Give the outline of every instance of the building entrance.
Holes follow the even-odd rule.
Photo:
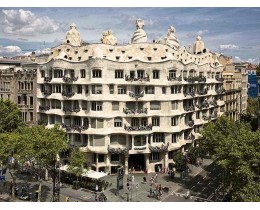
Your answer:
[[[128,163],[129,169],[132,169],[134,166],[135,171],[144,171],[145,169],[145,159],[144,154],[132,154],[130,155],[129,156]]]

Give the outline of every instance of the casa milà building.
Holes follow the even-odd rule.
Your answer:
[[[200,136],[199,132],[203,125],[223,114],[224,110],[223,96],[224,92],[222,75],[223,67],[218,60],[218,56],[206,49],[201,38],[197,37],[196,42],[188,47],[180,47],[179,42],[176,36],[174,27],[170,27],[164,39],[148,42],[143,20],[139,19],[136,22],[136,30],[131,39],[130,44],[122,45],[118,43],[116,38],[111,30],[104,32],[100,43],[91,44],[83,43],[75,24],[71,25],[66,35],[66,41],[58,46],[53,48],[47,62],[40,63],[37,78],[37,97],[38,101],[37,110],[39,123],[51,127],[58,123],[67,132],[72,146],[80,147],[86,154],[86,160],[88,167],[94,170],[115,173],[117,168],[123,166],[128,174],[128,169],[134,167],[136,171],[144,171],[153,172],[159,169],[167,168],[169,163],[173,163],[173,153],[179,150],[185,151],[189,145],[195,145],[197,140]]]

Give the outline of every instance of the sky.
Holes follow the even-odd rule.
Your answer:
[[[54,47],[63,41],[71,23],[75,23],[81,35],[81,39],[87,42],[94,43],[99,43],[102,36],[102,32],[111,29],[118,40],[118,44],[128,44],[135,30],[135,20],[139,18],[143,19],[145,24],[144,28],[148,37],[148,42],[166,36],[169,26],[174,26],[181,46],[187,46],[195,41],[196,36],[200,35],[206,46],[209,50],[233,57],[233,61],[246,61],[254,63],[260,63],[260,7],[254,7],[248,8],[244,7],[234,8],[230,7],[226,8],[220,7],[201,8],[191,7],[174,7],[146,7],[142,8],[134,7],[101,7],[67,8],[52,7],[48,8],[44,7],[39,8],[24,7],[18,8],[14,7],[10,8],[0,7],[0,56],[10,56],[27,54],[33,51],[39,53],[47,48]]]

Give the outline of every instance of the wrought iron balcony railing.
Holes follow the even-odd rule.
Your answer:
[[[217,111],[213,111],[215,112],[211,115],[211,119],[214,119],[218,117],[218,112]]]
[[[188,112],[191,111],[195,111],[195,107],[193,105],[191,106],[186,106],[185,105],[184,110]]]
[[[223,88],[220,88],[215,90],[217,94],[223,94],[227,91]]]
[[[216,75],[215,78],[218,82],[223,82],[224,80],[224,78],[222,78]]]
[[[128,154],[129,152],[129,147],[121,148],[113,148],[109,146],[111,145],[108,145],[108,149],[107,147],[108,153],[113,154]]]
[[[45,95],[46,97],[51,95],[52,93],[52,92],[48,90],[44,90],[43,93],[44,97]]]
[[[197,92],[199,95],[203,95],[207,94],[208,91],[205,89],[201,90],[198,90]]]
[[[215,100],[211,100],[210,102],[209,100],[209,104],[213,106],[217,106],[217,102]]]
[[[157,146],[149,146],[150,151],[153,152],[164,152],[168,151],[169,143],[168,141],[167,145],[162,144],[161,147]]]
[[[185,140],[193,140],[191,141],[195,140],[195,136],[193,134],[189,134],[191,135],[184,137]]]
[[[63,123],[62,124],[62,128],[65,128],[67,132],[72,131],[76,131],[80,133],[81,133],[82,130],[87,130],[88,128],[88,126],[72,125],[74,124],[70,125],[67,125]]]
[[[182,76],[177,77],[175,76],[176,77],[171,77],[167,76],[167,80],[170,81],[182,81]]]
[[[206,77],[204,76],[198,76],[194,78],[196,82],[197,81],[200,83],[205,83],[206,81]]]
[[[184,91],[184,93],[183,93],[185,97],[189,95],[193,97],[195,96],[195,92],[193,91]]]
[[[75,95],[75,93],[73,92],[69,92],[63,91],[62,94],[62,96],[69,97],[71,97]]]
[[[63,81],[66,82],[71,82],[79,80],[78,79],[78,77],[75,77],[63,76]]]
[[[207,121],[207,120],[211,119],[211,116],[208,116],[204,115],[202,116],[203,120]]]
[[[64,110],[65,114],[71,114],[72,112],[76,112],[76,113],[80,111],[80,108],[78,107],[71,108],[69,107],[63,107],[63,112]]]
[[[195,78],[196,77],[190,76],[182,78],[187,82],[190,83],[194,83],[196,81]]]
[[[38,121],[38,125],[43,125],[45,126],[49,123],[47,121],[39,120]]]
[[[152,130],[152,125],[150,124],[146,126],[127,126],[125,123],[124,128],[125,130],[130,131],[147,131]]]
[[[50,110],[50,106],[46,105],[47,106],[40,105],[39,107],[39,111],[44,112]]]
[[[129,75],[125,75],[125,81],[129,81],[133,82],[134,81],[149,82],[150,80],[150,78],[148,74],[144,77],[133,77]]]
[[[191,127],[195,126],[194,125],[194,120],[192,120],[187,122],[186,121],[185,125]]]
[[[204,102],[195,106],[200,109],[208,108],[209,107],[209,103],[208,102]]]
[[[52,77],[44,77],[44,82],[50,82],[52,79]]]
[[[123,112],[126,114],[147,114],[147,112],[148,108],[140,109],[132,110],[127,108],[123,108]]]
[[[144,92],[143,90],[140,94],[136,94],[132,92],[129,92],[129,96],[137,99],[144,96]]]

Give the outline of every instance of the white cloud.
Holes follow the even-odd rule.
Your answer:
[[[221,45],[218,47],[222,50],[226,50],[229,49],[227,50],[232,49],[236,49],[240,48],[236,45],[230,44],[226,44],[228,45]]]
[[[36,55],[46,54],[50,54],[51,52],[51,48],[47,48],[45,49],[41,49],[43,50],[38,49],[34,51]],[[31,55],[32,52],[31,51],[30,52],[26,52],[22,55],[30,56],[28,55]]]
[[[11,55],[22,52],[21,48],[18,46],[8,46],[4,47],[0,45],[0,54],[3,55]]]
[[[201,30],[197,32],[197,35],[201,36],[209,32],[206,28],[205,30]]]
[[[18,9],[20,10],[1,10],[4,14],[4,19],[3,23],[4,25],[3,29],[4,33],[8,34],[27,35],[33,35],[37,33],[41,33],[45,34],[52,33],[58,30],[59,28],[59,23],[58,23],[46,16],[40,17],[36,16],[35,14],[28,10]]]
[[[234,62],[243,62],[243,61],[240,57],[236,56],[234,56],[233,61]]]
[[[194,38],[194,39],[198,36],[202,36],[208,33],[210,31],[207,29],[203,29],[205,30],[201,30],[194,32],[195,31],[187,33],[186,36],[188,38]]]

